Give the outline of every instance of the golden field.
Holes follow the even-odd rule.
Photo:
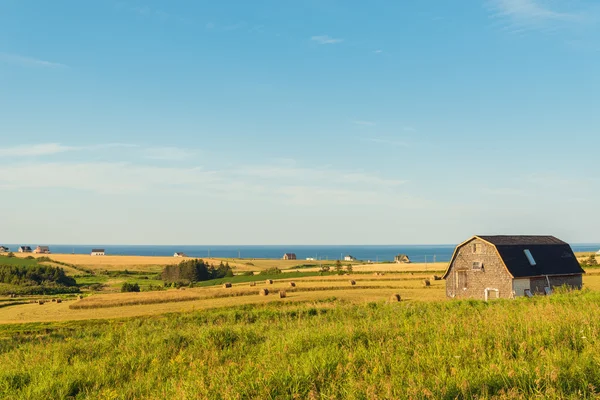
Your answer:
[[[404,301],[446,301],[445,290],[445,282],[430,280],[431,286],[425,287],[422,280],[431,277],[425,274],[388,274],[381,276],[362,274],[356,274],[347,276],[308,277],[294,280],[296,287],[292,289],[289,285],[290,280],[283,277],[272,284],[258,281],[256,287],[244,282],[227,289],[220,287],[173,289],[165,291],[132,293],[94,294],[79,300],[69,300],[59,303],[47,302],[43,305],[33,303],[0,308],[0,324],[100,319],[109,319],[229,307],[253,304],[280,303],[321,303],[334,299],[354,303],[377,302],[387,302],[392,294],[399,293]],[[591,271],[584,276],[584,287],[596,291],[600,291],[600,271]],[[271,293],[267,296],[260,296],[259,291],[263,288],[268,288]],[[287,297],[282,299],[278,295],[280,290],[285,291]],[[355,286],[349,285],[351,279],[357,282]]]
[[[117,256],[113,255],[101,256],[94,256],[83,254],[47,254],[15,253],[17,257],[24,258],[30,256],[37,258],[42,257],[48,257],[58,262],[76,265],[90,270],[109,271],[119,271],[126,270],[140,272],[160,272],[164,266],[177,264],[189,258],[184,258],[153,256]],[[216,265],[222,262],[227,262],[236,272],[259,271],[275,267],[285,270],[295,270],[296,267],[313,264],[333,264],[336,260],[326,261],[288,260],[272,259],[243,259],[221,258],[201,258],[206,262]],[[427,271],[444,271],[448,263],[418,263],[406,264],[384,263],[365,264],[343,261],[344,266],[351,264],[359,271],[387,271],[404,272]],[[317,271],[320,267],[301,268],[302,271]]]

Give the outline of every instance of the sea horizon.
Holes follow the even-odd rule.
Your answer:
[[[412,262],[448,262],[452,255],[457,244],[443,244],[431,245],[427,244],[399,245],[129,245],[87,244],[83,245],[61,244],[41,244],[49,247],[51,252],[55,254],[89,254],[93,248],[105,249],[106,255],[125,256],[172,256],[177,252],[183,252],[186,256],[195,258],[266,259],[281,259],[285,253],[295,253],[298,260],[333,260],[342,259],[346,256],[351,256],[359,260],[380,262],[385,261],[393,261],[395,256],[399,254],[406,254]],[[574,252],[597,252],[600,248],[600,243],[577,243],[570,245]],[[17,251],[20,246],[30,246],[34,248],[39,244],[5,244],[13,251]]]

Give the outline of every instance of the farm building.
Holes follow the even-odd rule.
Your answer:
[[[356,261],[356,258],[351,255],[347,255],[344,257],[344,261]]]
[[[105,249],[92,249],[91,254],[91,256],[104,256],[105,254]]]
[[[174,257],[180,258],[187,257],[187,255],[185,253],[181,252],[176,252],[175,254],[174,252]]]
[[[35,250],[33,252],[37,254],[50,254],[50,250],[48,246],[37,246]]]
[[[283,260],[296,260],[297,258],[295,253],[285,253],[283,257]]]
[[[31,253],[32,251],[31,247],[29,246],[21,246],[18,248],[18,252],[21,253]]]
[[[448,268],[443,277],[446,281],[447,296],[453,298],[485,299],[498,298],[511,298],[536,294],[550,293],[553,288],[565,285],[578,289],[582,288],[582,276],[584,272],[570,246],[566,243],[552,236],[475,236],[456,247]]]
[[[4,246],[0,246],[0,253],[8,252],[11,250],[8,247]]]
[[[399,254],[394,257],[394,262],[397,263],[409,263],[411,262],[409,258],[406,254]]]

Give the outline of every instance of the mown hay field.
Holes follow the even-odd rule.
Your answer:
[[[426,276],[404,274],[379,276],[365,275],[312,277],[297,279],[286,279],[286,274],[280,274],[282,278],[273,280],[273,284],[267,284],[264,280],[255,282],[256,286],[252,286],[248,283],[233,284],[231,288],[216,286],[176,289],[149,292],[93,294],[80,300],[65,301],[61,304],[47,303],[43,305],[33,304],[18,305],[0,309],[0,323],[20,323],[90,319],[116,318],[203,309],[265,303],[318,301],[333,297],[359,303],[370,301],[386,301],[392,294],[399,293],[405,301],[421,301],[444,300],[445,294],[442,281],[432,282],[432,287],[424,287],[422,281]],[[258,295],[261,288],[268,288],[271,294],[265,297]],[[278,297],[278,291],[286,291],[287,296],[284,300]],[[351,279],[357,283],[353,286],[349,283]],[[290,286],[291,281],[295,283],[294,287]]]
[[[102,271],[121,271],[126,269],[130,271],[143,272],[160,272],[164,266],[177,264],[189,258],[163,257],[157,256],[119,256],[115,255],[97,256],[93,256],[85,254],[51,254],[47,255],[39,254],[31,254],[15,253],[16,257],[23,258],[31,256],[36,258],[43,257],[48,257],[53,260],[63,263],[70,264],[86,268],[86,269]],[[211,264],[218,265],[222,262],[226,262],[238,272],[251,271],[259,271],[276,267],[282,269],[293,269],[319,263],[316,261],[294,260],[260,259],[231,259],[211,258],[199,257]],[[333,264],[336,261],[323,261],[323,263]],[[355,265],[359,263],[344,262],[344,265],[351,264]]]
[[[597,398],[600,394],[600,293],[585,291],[531,299],[503,300],[488,303],[477,301],[409,302],[391,303],[383,301],[356,303],[334,298],[302,303],[282,301],[168,315],[107,321],[85,321],[0,326],[0,397],[14,399],[80,398],[99,399],[295,399],[570,399]]]

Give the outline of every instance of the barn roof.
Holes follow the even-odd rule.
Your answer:
[[[495,246],[502,260],[510,274],[515,278],[551,275],[569,275],[585,273],[568,243],[551,236],[487,236],[481,235],[472,238],[457,247],[458,248],[476,238],[483,240]],[[526,250],[530,253],[534,261],[533,266],[529,259]]]
[[[96,249],[92,249],[92,252],[96,253],[105,252],[105,249],[94,248]]]

